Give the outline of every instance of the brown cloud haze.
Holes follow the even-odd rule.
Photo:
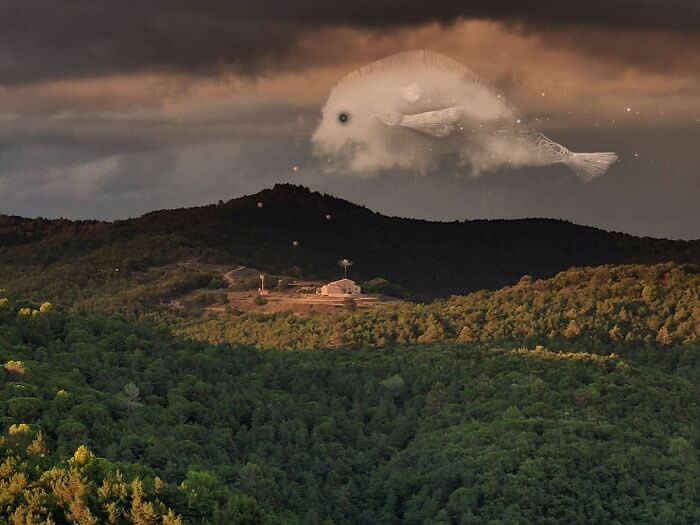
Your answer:
[[[528,114],[576,113],[580,117],[616,118],[629,106],[645,120],[662,117],[695,119],[694,111],[700,114],[700,55],[692,50],[700,48],[700,35],[674,35],[664,32],[624,32],[587,28],[564,32],[547,31],[535,33],[509,29],[502,23],[460,20],[447,27],[435,23],[387,32],[342,28],[311,30],[299,39],[294,50],[273,69],[254,76],[226,70],[204,74],[177,72],[119,73],[24,83],[4,87],[0,101],[0,113],[55,113],[155,107],[177,113],[179,107],[197,107],[211,100],[246,99],[274,100],[282,104],[321,104],[336,81],[347,72],[379,58],[407,49],[428,48],[455,58],[500,87]]]

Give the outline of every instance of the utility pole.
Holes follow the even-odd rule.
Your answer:
[[[354,263],[346,258],[338,261],[338,265],[344,268],[344,273],[346,280],[347,278],[347,271],[348,267],[352,266],[353,264]]]

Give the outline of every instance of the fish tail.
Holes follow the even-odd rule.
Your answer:
[[[577,175],[587,182],[601,175],[614,163],[618,160],[618,155],[613,152],[600,152],[596,153],[573,153],[565,162]]]

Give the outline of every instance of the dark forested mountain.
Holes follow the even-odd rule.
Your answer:
[[[0,264],[7,269],[22,267],[24,272],[40,269],[45,271],[69,264],[71,273],[81,273],[75,262],[99,252],[99,257],[92,257],[91,279],[98,280],[105,267],[118,266],[127,271],[168,263],[193,254],[218,260],[245,264],[265,271],[315,278],[331,278],[337,276],[336,260],[345,256],[355,261],[351,276],[361,281],[383,276],[416,296],[435,297],[499,287],[517,282],[525,273],[537,278],[549,277],[570,266],[592,266],[609,263],[700,262],[700,241],[678,241],[636,237],[551,219],[483,220],[444,223],[384,216],[357,205],[295,185],[279,184],[272,189],[214,205],[152,212],[138,218],[112,222],[28,219],[0,216]]]
[[[700,518],[700,348],[700,243],[642,238],[546,219],[441,223],[385,217],[359,206],[297,186],[280,185],[259,194],[203,207],[153,212],[136,219],[112,222],[0,218],[0,525],[27,523],[298,524],[635,523],[697,523]],[[230,300],[238,283],[226,278],[243,268],[257,285],[258,270],[284,277],[328,278],[338,276],[337,258],[353,258],[352,277],[421,298],[473,292],[420,304],[397,300],[375,309],[359,309],[353,300],[331,312],[242,312],[227,303],[203,316],[177,314],[166,305],[177,296],[184,302],[212,294]]]

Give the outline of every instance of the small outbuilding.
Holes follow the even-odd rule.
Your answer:
[[[361,294],[361,288],[355,282],[350,279],[346,278],[334,281],[322,286],[317,292],[319,294],[324,296],[339,297],[355,296]]]

